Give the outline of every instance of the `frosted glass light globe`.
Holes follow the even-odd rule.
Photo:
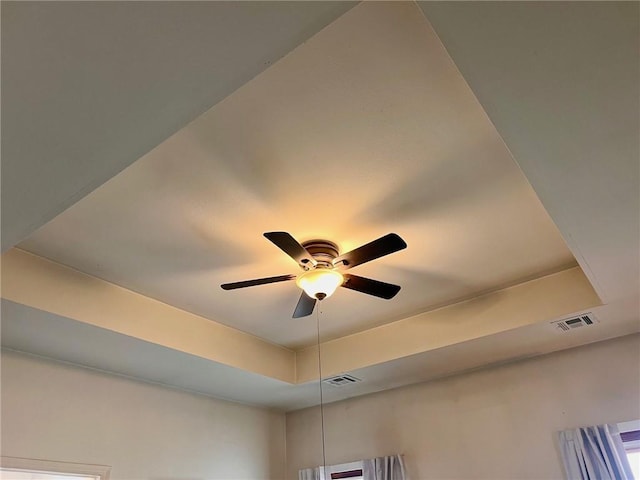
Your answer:
[[[296,284],[305,291],[309,297],[321,300],[332,295],[335,291],[344,281],[344,277],[338,272],[334,270],[323,268],[316,268],[303,274],[296,279]]]

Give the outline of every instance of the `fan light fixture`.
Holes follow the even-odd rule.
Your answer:
[[[344,281],[344,276],[335,270],[324,268],[317,268],[312,270],[308,271],[301,275],[296,280],[296,284],[311,298],[321,300],[332,295],[335,291]]]
[[[304,273],[299,276],[289,274],[228,283],[221,284],[223,290],[232,290],[294,280],[302,290],[292,318],[301,318],[311,315],[317,302],[333,294],[337,287],[342,287],[365,294],[388,300],[394,297],[401,290],[400,286],[348,273],[340,273],[362,264],[404,249],[408,246],[401,237],[393,232],[341,255],[336,243],[321,239],[311,240],[301,244],[286,231],[264,232],[265,237],[297,263]]]

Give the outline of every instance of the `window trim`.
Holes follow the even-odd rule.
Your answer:
[[[6,469],[10,469],[56,473],[95,476],[102,480],[109,480],[111,466],[64,462],[25,458],[2,456],[0,458],[0,467]]]

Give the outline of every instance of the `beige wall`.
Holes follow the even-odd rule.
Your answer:
[[[633,335],[511,364],[335,403],[324,407],[327,465],[394,453],[404,453],[411,480],[455,478],[516,479],[539,479],[562,478],[561,466],[555,446],[554,431],[582,425],[620,421],[640,418],[640,335]],[[321,454],[318,408],[287,413],[287,450],[288,478],[295,479],[297,469],[321,464]]]
[[[188,393],[11,352],[2,352],[2,455],[60,461],[108,465],[113,466],[111,476],[112,480],[157,479],[277,479],[283,477],[284,463],[285,420],[282,414]]]
[[[531,479],[561,478],[561,469],[554,443],[554,431],[575,426],[640,418],[640,335],[634,335],[512,364],[335,403],[325,408],[326,462],[332,464],[397,452],[404,453],[412,480],[450,478]],[[112,465],[112,479],[283,479],[285,456],[285,428],[284,415],[41,359],[12,352],[2,352],[2,455]],[[289,413],[286,418],[286,455],[289,478],[295,479],[297,469],[322,463],[318,408]]]

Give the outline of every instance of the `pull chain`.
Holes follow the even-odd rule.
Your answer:
[[[320,403],[321,424],[322,446],[322,458],[323,462],[322,466],[323,472],[322,478],[326,478],[326,458],[325,439],[324,416],[323,390],[322,387],[322,377],[321,354],[320,348],[321,344],[320,339],[320,302],[318,302],[318,306],[316,310],[317,336],[318,358],[319,383]]]

